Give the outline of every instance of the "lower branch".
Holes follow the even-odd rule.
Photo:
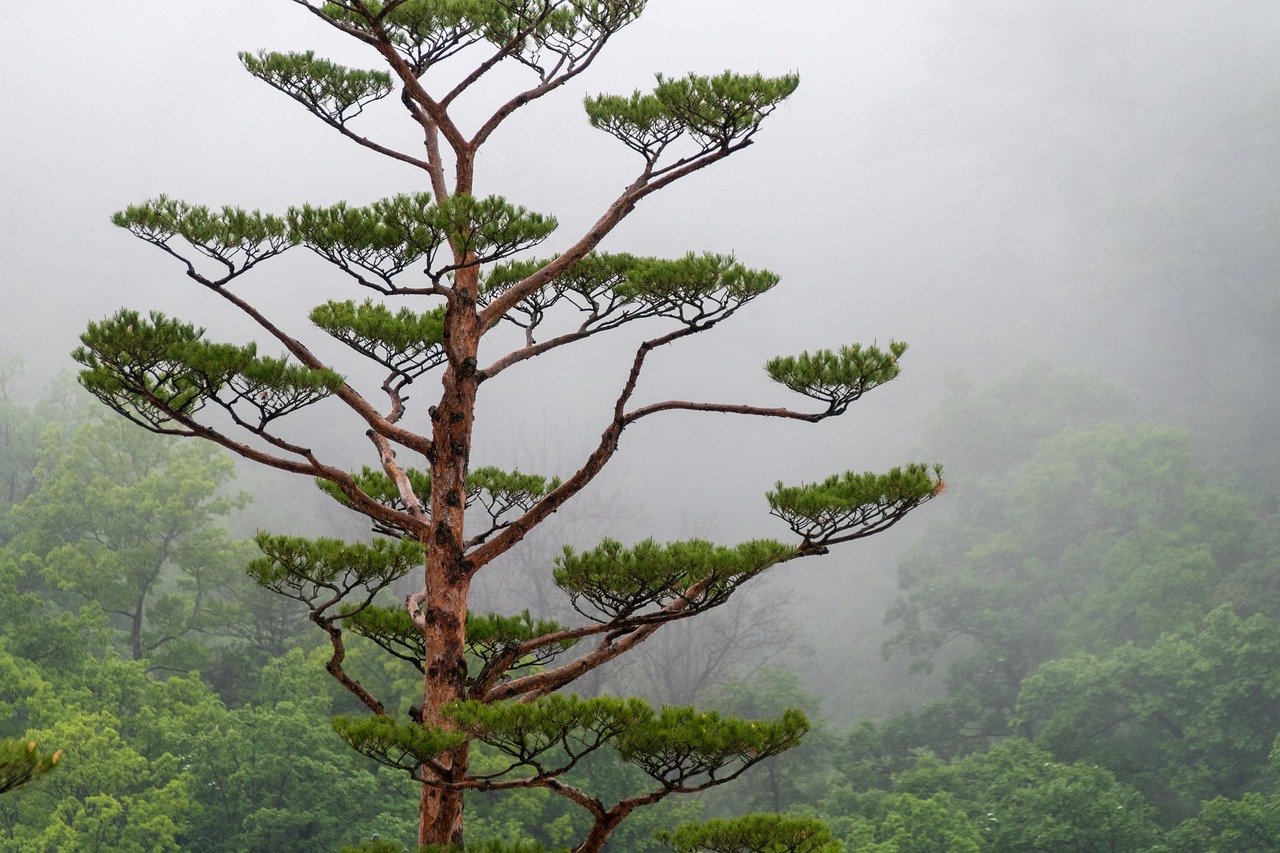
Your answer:
[[[328,634],[333,650],[330,660],[326,664],[326,670],[349,691],[353,694],[374,713],[380,716],[386,716],[385,706],[365,688],[342,669],[342,663],[345,658],[345,646],[342,636],[342,631],[334,625],[332,620],[319,615],[318,611],[312,613],[311,619]]]

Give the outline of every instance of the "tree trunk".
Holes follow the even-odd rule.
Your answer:
[[[467,667],[465,652],[465,627],[471,571],[465,557],[464,519],[467,493],[467,473],[472,436],[477,385],[475,375],[479,333],[474,297],[461,287],[456,301],[451,300],[446,316],[443,346],[450,359],[442,379],[443,392],[439,405],[432,410],[433,434],[431,506],[432,532],[428,539],[425,577],[426,593],[422,615],[426,651],[422,719],[424,725],[447,729],[452,725],[442,714],[444,704],[465,698]],[[461,844],[463,832],[463,792],[424,785],[420,801],[419,844]],[[467,772],[468,747],[464,745],[439,758],[450,780],[462,780]]]
[[[598,819],[585,840],[572,853],[599,853],[603,850],[608,837],[629,813],[632,809],[623,809],[619,806]]]

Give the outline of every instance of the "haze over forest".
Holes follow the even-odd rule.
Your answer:
[[[924,601],[925,592],[986,559],[1072,571],[1095,557],[1096,540],[1127,536],[1124,518],[1162,496],[1195,492],[1185,518],[1163,508],[1142,519],[1154,528],[1249,516],[1237,561],[1206,543],[1231,583],[1205,580],[1213,604],[1242,605],[1221,589],[1280,602],[1274,573],[1280,498],[1280,50],[1280,8],[1270,2],[895,2],[652,0],[645,16],[618,36],[596,67],[503,128],[477,178],[477,194],[495,193],[561,220],[551,251],[585,230],[630,176],[627,154],[583,119],[582,96],[648,87],[655,72],[798,71],[802,82],[748,150],[645,201],[603,248],[664,256],[715,250],[782,275],[782,284],[718,329],[656,359],[638,401],[684,396],[777,405],[787,400],[761,369],[771,356],[855,342],[908,341],[902,376],[853,405],[847,416],[814,426],[677,413],[633,427],[612,467],[520,557],[490,568],[478,585],[485,603],[514,610],[539,604],[548,592],[521,585],[564,544],[700,537],[727,543],[786,533],[762,497],[778,481],[813,481],[837,470],[881,470],[913,460],[943,463],[949,490],[887,533],[781,569],[741,595],[735,662],[704,685],[663,683],[659,674],[695,637],[676,634],[616,674],[616,686],[664,700],[785,669],[816,702],[832,744],[860,724],[963,693],[945,682],[949,663],[986,650],[973,636],[936,649],[912,617],[941,630],[951,602]],[[357,148],[242,71],[237,50],[311,50],[361,68],[370,58],[282,0],[69,2],[0,5],[0,75],[6,82],[0,144],[5,170],[0,218],[0,301],[7,319],[0,356],[21,358],[11,399],[27,406],[76,368],[69,355],[86,325],[124,306],[185,317],[224,340],[251,340],[255,333],[183,276],[179,265],[110,225],[111,212],[162,193],[200,203],[279,211],[302,202],[359,204],[424,187],[415,171]],[[605,335],[510,372],[483,389],[475,456],[481,463],[568,476],[594,444],[634,350]],[[236,537],[258,529],[358,537],[368,528],[289,477],[240,468],[235,483],[254,499],[227,522]],[[1210,624],[1209,611],[1129,620],[1098,646],[1077,639],[1089,631],[1033,596],[991,610],[1051,620],[1061,645],[1029,658],[1012,691],[1039,666],[1072,655],[1159,647],[1160,637]],[[353,294],[333,270],[298,251],[239,284],[269,313],[301,329],[312,306]],[[331,458],[354,469],[376,462],[359,422],[304,414],[299,428]],[[1163,828],[1193,817],[1197,793],[1155,791],[1141,772],[1109,767],[1156,805]],[[369,110],[366,128],[412,146],[391,102]],[[1204,797],[1274,790],[1252,780],[1205,790]],[[1100,606],[1123,585],[1062,600]],[[1064,763],[1088,753],[1036,740]],[[316,350],[341,365],[341,347],[319,339]],[[933,673],[907,672],[928,657]]]

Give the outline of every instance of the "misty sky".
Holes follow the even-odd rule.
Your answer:
[[[921,423],[962,376],[979,382],[1039,359],[1094,369],[1133,388],[1188,424],[1212,424],[1223,389],[1274,384],[1277,258],[1280,7],[1273,2],[983,2],[651,0],[649,13],[617,38],[592,71],[506,125],[480,162],[477,188],[560,218],[559,246],[572,241],[631,177],[636,155],[585,124],[582,95],[647,87],[654,72],[800,71],[802,84],[747,151],[647,200],[603,248],[655,254],[719,250],[782,274],[783,284],[723,327],[657,359],[641,396],[789,403],[760,370],[768,356],[859,341],[908,340],[904,377],[860,402],[845,418],[813,427],[677,415],[630,430],[614,471],[599,487],[634,510],[617,534],[674,536],[686,530],[727,540],[786,532],[769,521],[761,494],[779,478],[793,481],[908,462],[918,450]],[[36,380],[73,367],[68,355],[84,325],[125,305],[179,314],[232,341],[251,333],[161,254],[110,225],[110,212],[162,192],[195,202],[280,210],[299,202],[367,201],[424,187],[420,174],[352,145],[239,68],[237,49],[315,50],[347,64],[374,67],[377,58],[336,37],[287,0],[0,3],[3,199],[0,209],[0,294],[7,323],[0,351],[22,355]],[[497,465],[572,466],[598,434],[634,340],[625,333],[505,374],[486,388],[478,454]],[[365,298],[324,265],[297,250],[236,283],[277,316],[296,320],[326,298]],[[372,109],[364,126],[380,138],[413,143],[394,97]],[[1272,413],[1236,399],[1248,432],[1269,429]],[[805,570],[830,582],[857,558],[851,554]],[[348,450],[350,464],[371,463],[360,429]]]

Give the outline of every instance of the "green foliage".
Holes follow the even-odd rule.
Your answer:
[[[147,756],[121,734],[125,722],[108,710],[89,711],[61,706],[57,720],[31,733],[32,740],[63,743],[65,757],[57,770],[38,785],[23,789],[4,798],[8,819],[0,828],[0,847],[16,850],[66,850],[175,851],[180,849],[177,839],[194,810],[190,776],[181,768],[179,758],[162,750]]]
[[[509,757],[514,762],[495,777],[519,769],[538,774],[558,775],[568,770],[585,755],[622,737],[625,732],[652,719],[653,711],[641,699],[588,698],[550,694],[528,703],[508,702],[489,704],[472,701],[457,703],[447,707],[446,713],[463,731]]]
[[[1236,801],[1219,796],[1204,803],[1199,814],[1170,831],[1165,848],[1180,853],[1264,853],[1280,848],[1280,797],[1248,791]]]
[[[492,262],[542,243],[556,227],[555,219],[527,211],[497,196],[478,199],[468,195],[456,195],[436,204],[427,192],[381,199],[366,207],[352,206],[343,201],[325,208],[308,205],[290,208],[286,217],[289,239],[307,246],[364,285],[385,293],[396,292],[394,277],[420,261],[435,278],[460,267]],[[448,247],[461,261],[451,259],[438,269],[434,260],[442,247]]]
[[[668,78],[658,75],[657,85],[651,94],[634,93],[630,96],[602,95],[586,98],[584,105],[591,125],[615,136],[653,163],[667,146],[685,133],[705,152],[725,149],[753,135],[763,121],[799,85],[799,76],[793,74],[775,78],[726,72],[712,77],[691,74],[681,78]]]
[[[395,289],[394,277],[419,261],[431,269],[436,254],[447,239],[440,220],[439,210],[428,193],[398,195],[376,201],[365,207],[353,206],[343,201],[326,207],[307,205],[289,208],[286,218],[291,239],[306,246],[365,286],[385,293]]]
[[[358,610],[348,607],[343,608],[343,625],[353,632],[369,639],[394,656],[411,664],[421,672],[425,655],[424,637],[404,608],[390,608],[371,605]],[[468,654],[474,656],[482,666],[524,642],[563,630],[563,626],[549,620],[535,620],[527,610],[518,615],[508,616],[497,614],[467,614],[465,646]],[[554,643],[513,662],[507,669],[512,670],[533,666],[540,666],[577,643],[577,639],[570,638]]]
[[[629,548],[614,540],[606,540],[594,549],[580,553],[568,546],[556,561],[555,582],[569,594],[575,608],[589,617],[601,620],[581,605],[584,600],[611,619],[628,617],[650,606],[662,607],[679,599],[685,599],[692,608],[705,609],[723,601],[741,584],[795,553],[794,547],[770,540],[755,540],[732,547],[718,546],[702,540],[661,544],[649,539]]]
[[[497,13],[500,3],[479,3],[474,0],[411,0],[398,4],[388,13],[385,8],[388,4],[385,0],[376,0],[365,4],[371,13],[380,16],[391,40],[420,74],[436,62],[483,38],[483,28]],[[368,31],[368,21],[344,4],[327,3],[321,8],[325,15],[347,26]]]
[[[688,824],[677,827],[673,832],[658,832],[657,837],[678,853],[839,853],[845,848],[831,837],[830,828],[820,820],[771,814],[755,814],[729,820],[713,820],[703,824]]]
[[[927,757],[897,777],[896,790],[925,799],[944,792],[955,798],[982,832],[983,850],[998,851],[1053,850],[1071,851],[1112,850],[1142,850],[1156,841],[1159,833],[1150,809],[1135,790],[1118,782],[1110,771],[1083,763],[1066,764],[1055,761],[1052,755],[1024,741],[1014,740],[999,744],[986,753],[977,754],[946,764]]]
[[[285,357],[258,357],[256,344],[234,345],[203,341],[204,330],[152,311],[147,318],[124,308],[111,317],[89,325],[73,357],[86,368],[79,375],[80,384],[109,407],[151,431],[188,433],[175,424],[174,417],[189,417],[209,402],[214,402],[248,427],[260,429],[271,421],[326,398],[343,384],[343,378],[332,371],[290,364]]]
[[[731,779],[753,764],[795,747],[811,726],[802,711],[786,710],[777,721],[752,721],[723,717],[715,712],[700,712],[693,708],[666,706],[650,720],[624,729],[616,746],[623,760],[636,765],[665,786],[684,788],[708,787]]]
[[[416,773],[420,764],[432,760],[467,741],[466,735],[443,731],[415,724],[402,724],[389,717],[375,715],[359,718],[337,717],[332,720],[333,729],[351,748],[388,767],[404,770],[412,774]]]
[[[54,769],[62,757],[61,749],[47,755],[37,750],[37,743],[33,741],[0,740],[0,795],[29,783],[40,776]]]
[[[393,91],[391,75],[386,72],[351,69],[315,56],[314,52],[286,53],[261,51],[256,54],[241,51],[239,58],[248,72],[301,103],[311,112],[339,126],[355,118],[371,103],[385,97]]]
[[[444,307],[418,314],[405,307],[394,313],[385,306],[368,300],[358,305],[350,300],[341,302],[330,301],[313,309],[310,318],[318,327],[357,352],[376,361],[407,380],[412,380],[443,363],[447,358],[441,346],[443,331]]]
[[[161,195],[137,205],[132,205],[112,216],[113,224],[126,229],[139,238],[162,248],[185,262],[189,275],[210,286],[219,287],[263,261],[288,249],[295,241],[291,238],[284,220],[279,217],[233,207],[224,207],[217,211]],[[202,275],[191,262],[181,257],[172,242],[177,236],[186,241],[201,255],[213,261],[221,272],[217,278]]]
[[[749,269],[729,256],[691,253],[677,259],[643,258],[627,254],[590,253],[540,288],[521,299],[503,319],[527,330],[529,334],[543,322],[546,311],[558,304],[567,304],[586,315],[577,333],[581,334],[609,330],[638,319],[663,317],[693,326],[723,317],[777,285],[779,278],[769,271]],[[549,264],[549,259],[507,262],[493,268],[483,280],[481,302],[489,302]]]
[[[780,482],[767,495],[772,514],[786,521],[793,531],[805,538],[807,543],[819,546],[861,538],[880,531],[894,524],[910,511],[939,494],[944,487],[940,467],[914,463],[902,468],[895,468],[883,474],[846,472],[842,475],[834,475],[819,483],[787,486]]]
[[[929,853],[941,850],[958,853],[977,853],[986,849],[978,821],[972,820],[949,793],[942,792],[926,797],[875,790],[856,792],[846,788],[836,790],[819,804],[818,812],[829,818],[833,832],[844,841],[848,850],[863,853]]]
[[[732,256],[690,253],[678,259],[660,259],[652,258],[639,260],[616,289],[621,297],[650,305],[656,316],[673,316],[691,323],[700,315],[714,314],[731,306],[735,308],[776,286],[779,280],[777,275],[766,270],[752,270],[738,263]]]
[[[491,466],[486,466],[469,472],[468,479],[469,497],[481,504],[495,522],[503,515],[513,510],[527,511],[538,500],[560,486],[562,481],[557,477],[547,478],[539,475],[525,474],[518,471],[507,472]]]
[[[87,423],[69,434],[48,433],[35,472],[39,486],[13,513],[22,530],[10,544],[29,570],[40,573],[51,596],[71,597],[74,602],[94,602],[124,634],[132,657],[148,657],[157,665],[185,668],[207,660],[207,650],[193,635],[225,628],[245,547],[229,540],[217,525],[245,499],[225,492],[232,473],[231,461],[211,447],[183,447],[157,439],[121,421]]]
[[[952,663],[949,676],[953,696],[976,710],[976,728],[988,735],[1004,734],[1021,680],[1043,662],[1077,651],[1104,652],[1129,641],[1148,646],[1164,633],[1200,623],[1216,604],[1235,597],[1238,574],[1254,560],[1257,522],[1238,495],[1208,482],[1192,461],[1187,435],[1163,428],[1099,425],[1063,432],[1046,440],[1010,483],[962,482],[969,500],[984,499],[987,511],[983,518],[959,517],[933,534],[902,566],[899,582],[905,594],[890,613],[903,624],[893,643],[925,662],[958,637],[972,644],[966,655]],[[1266,595],[1255,595],[1255,606],[1271,606]]]
[[[574,768],[585,756],[607,745],[624,761],[636,767],[669,790],[700,790],[731,780],[752,765],[796,746],[810,727],[806,716],[798,710],[787,710],[775,721],[734,719],[688,707],[665,707],[656,712],[640,699],[591,698],[550,694],[529,702],[459,702],[446,707],[446,713],[464,732],[507,756],[512,762],[485,777],[494,779],[516,771],[539,776],[558,776]]]
[[[541,215],[511,204],[501,197],[492,196],[480,199],[467,195],[454,195],[438,206],[437,221],[457,256],[464,259],[453,264],[448,269],[493,262],[539,245],[555,230],[558,224],[554,217]]]
[[[353,475],[356,486],[370,498],[390,508],[400,511],[407,511],[407,507],[399,490],[394,481],[383,471],[366,466],[358,473]],[[430,473],[407,467],[404,472],[415,495],[424,505],[429,503],[431,492],[431,480]],[[350,500],[338,485],[328,480],[316,479],[315,484],[320,490],[344,506],[351,506]]]
[[[388,37],[419,75],[435,64],[482,40],[510,53],[513,58],[535,70],[546,80],[557,72],[572,70],[609,36],[634,20],[644,8],[645,0],[569,0],[560,4],[537,0],[408,0],[392,4],[382,0],[363,4],[378,20]],[[326,3],[322,13],[358,31],[369,32],[369,20],[342,3]],[[549,66],[544,57],[554,57]]]
[[[1148,648],[1123,646],[1102,657],[1079,653],[1048,662],[1023,681],[1018,702],[1019,721],[1036,734],[1037,741],[1065,759],[1103,762],[1141,789],[1168,816],[1177,819],[1193,816],[1201,800],[1217,795],[1235,797],[1258,788],[1272,776],[1268,758],[1280,729],[1274,710],[1280,694],[1272,674],[1280,668],[1280,633],[1275,622],[1260,614],[1243,619],[1225,605],[1210,613],[1201,627],[1163,636]]]
[[[774,358],[765,365],[770,378],[801,394],[828,403],[830,412],[840,413],[866,392],[897,377],[901,370],[897,362],[908,347],[905,343],[892,342],[887,352],[874,346],[864,347],[858,344],[843,347],[838,351],[824,350],[792,356]]]
[[[344,627],[357,634],[370,640],[390,654],[411,664],[421,671],[425,657],[425,641],[421,631],[413,622],[407,611],[402,607],[383,607],[371,604],[358,609],[346,604],[341,611]]]
[[[467,506],[479,505],[486,511],[496,529],[502,517],[514,511],[526,511],[536,502],[561,484],[560,479],[514,471],[508,472],[488,465],[469,472]],[[407,509],[402,496],[394,481],[383,472],[366,466],[354,478],[358,487],[368,496],[390,508],[402,511]],[[430,473],[407,467],[405,474],[414,493],[422,503],[429,503],[431,492]],[[340,487],[330,481],[316,480],[316,486],[343,505],[350,506],[350,501]],[[380,525],[376,530],[389,535],[399,535],[398,531]]]
[[[520,644],[564,630],[564,626],[550,620],[534,619],[526,609],[520,615],[508,616],[497,614],[468,614],[466,626],[466,646],[468,653],[478,658],[482,665],[488,665],[505,652],[517,648]],[[548,644],[511,663],[507,671],[544,665],[557,656],[577,644],[578,638],[567,638]]]
[[[265,556],[250,562],[246,569],[252,579],[268,589],[307,604],[314,614],[321,614],[336,606],[357,590],[363,590],[354,609],[361,609],[371,603],[377,593],[422,564],[424,551],[418,542],[380,540],[370,543],[348,543],[329,538],[309,539],[260,533],[254,539]]]

